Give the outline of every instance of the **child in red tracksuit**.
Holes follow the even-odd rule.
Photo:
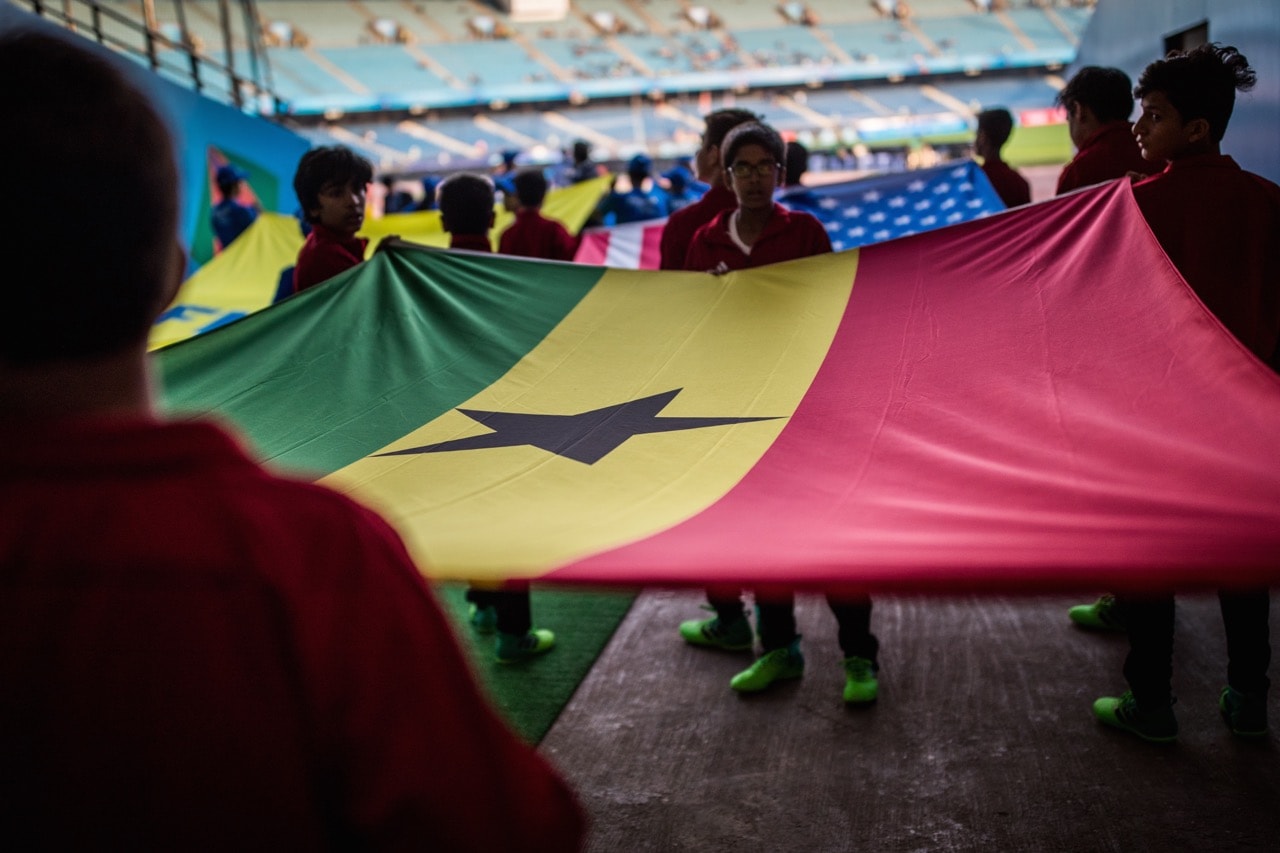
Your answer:
[[[1275,248],[1280,232],[1280,186],[1242,169],[1219,149],[1234,105],[1235,91],[1252,89],[1257,76],[1236,48],[1208,43],[1186,53],[1178,52],[1146,66],[1135,89],[1143,110],[1132,130],[1144,157],[1165,170],[1134,185],[1134,197],[1159,244],[1203,303],[1244,346],[1274,369],[1280,369],[1280,255]],[[1100,697],[1093,705],[1094,714],[1101,722],[1154,742],[1174,742],[1178,733],[1171,690],[1175,603],[1172,590],[1150,590],[1141,595],[1117,595],[1113,601],[1131,643],[1123,670],[1130,689],[1118,697]],[[1219,590],[1228,653],[1227,684],[1219,695],[1219,711],[1233,735],[1264,739],[1268,733],[1269,593],[1266,588]]]
[[[807,212],[792,212],[774,201],[774,192],[781,177],[785,151],[783,140],[772,127],[753,122],[739,125],[726,135],[721,150],[726,183],[736,196],[737,206],[723,211],[696,231],[685,258],[684,269],[719,274],[829,252],[833,249],[823,225]],[[750,667],[732,678],[730,688],[741,693],[759,692],[778,681],[801,677],[805,666],[794,616],[794,594],[788,591],[772,591],[767,594],[757,592],[757,629],[763,653]],[[878,640],[870,631],[871,601],[867,598],[844,598],[828,595],[828,602],[837,620],[845,673],[844,702],[851,704],[874,703],[878,690]],[[708,589],[708,601],[717,614],[711,619],[684,622],[680,626],[680,635],[692,645],[730,650],[752,649],[753,633],[736,589]]]
[[[512,581],[487,588],[471,585],[464,596],[470,605],[470,622],[477,632],[487,635],[497,631],[496,658],[499,663],[513,663],[543,654],[555,646],[555,634],[549,630],[532,628],[530,591],[528,582]],[[489,234],[495,219],[495,189],[493,181],[486,176],[472,173],[457,173],[446,178],[438,187],[437,198],[443,229],[450,234],[450,249],[492,252]]]
[[[540,169],[527,169],[518,173],[513,180],[515,191],[519,204],[515,213],[516,221],[501,234],[498,251],[503,254],[560,261],[572,261],[576,251],[577,241],[560,222],[545,217],[540,210],[548,189],[548,182]]]

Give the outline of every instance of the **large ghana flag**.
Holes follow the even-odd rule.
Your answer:
[[[518,578],[627,584],[780,583],[809,588],[851,585],[873,590],[1122,589],[1158,583],[1197,586],[1280,581],[1280,378],[1242,348],[1201,305],[1153,240],[1126,184],[1118,182],[986,219],[874,246],[730,275],[616,270],[397,246],[317,289],[158,354],[172,408],[214,411],[239,425],[270,464],[307,471],[379,508],[399,529],[429,576],[458,579]]]

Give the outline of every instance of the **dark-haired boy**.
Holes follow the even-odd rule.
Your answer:
[[[489,233],[496,219],[495,207],[496,199],[495,182],[488,176],[476,173],[461,172],[448,176],[438,186],[436,196],[437,206],[440,211],[443,230],[451,235],[449,248],[491,253],[492,249]]]
[[[513,178],[514,190],[520,204],[515,213],[515,222],[501,234],[498,250],[503,254],[551,260],[568,261],[573,259],[578,243],[560,222],[545,217],[540,210],[548,189],[548,181],[540,169],[525,169]]]
[[[1121,69],[1088,65],[1078,71],[1058,95],[1056,101],[1066,109],[1068,130],[1078,153],[1061,171],[1056,191],[1058,195],[1083,187],[1123,177],[1134,171],[1145,175],[1158,171],[1160,167],[1143,159],[1132,137],[1129,119],[1134,107],[1130,79]]]
[[[543,654],[555,647],[556,637],[551,630],[532,628],[531,601],[528,582],[513,581],[496,588],[469,587],[464,596],[470,607],[470,624],[480,634],[498,633],[494,656],[500,664],[516,663]],[[495,183],[485,175],[464,172],[451,175],[440,184],[437,195],[444,230],[450,234],[450,248],[481,252],[492,252],[489,232],[495,220]]]
[[[700,199],[672,213],[663,227],[660,243],[660,270],[684,270],[684,262],[694,233],[721,212],[737,206],[737,198],[724,180],[720,146],[730,130],[743,123],[763,121],[759,115],[743,109],[723,109],[708,114],[704,120],[704,130],[700,146],[693,160],[696,179],[709,184],[710,188]]]
[[[298,255],[294,277],[295,293],[314,286],[362,262],[368,241],[355,236],[363,224],[368,186],[373,178],[372,163],[344,146],[326,146],[313,149],[302,156],[295,173],[293,184],[303,212],[312,229]]]
[[[722,175],[736,203],[733,207],[720,212],[693,235],[683,266],[687,270],[720,273],[830,252],[832,247],[825,227],[810,213],[789,210],[774,200],[774,195],[783,175],[784,143],[775,130],[767,125],[752,122],[738,125],[727,134],[722,143]]]
[[[26,203],[0,210],[0,228],[30,237],[24,247],[42,259],[40,287],[18,276],[4,279],[6,310],[0,313],[0,667],[0,820],[6,845],[16,849],[326,849],[573,850],[582,841],[583,819],[568,790],[536,753],[506,728],[483,699],[434,596],[392,529],[372,512],[321,486],[281,477],[262,468],[219,425],[196,419],[164,420],[157,411],[147,349],[147,332],[180,284],[186,261],[178,243],[178,175],[172,142],[162,119],[106,54],[77,36],[13,32],[0,36],[0,79],[24,81],[7,94],[0,156],[24,164],[8,184]],[[77,252],[67,252],[63,231],[28,227],[55,216],[77,235]]]
[[[1144,157],[1164,171],[1133,186],[1135,199],[1163,249],[1204,304],[1254,355],[1278,369],[1277,351],[1280,329],[1280,186],[1242,169],[1219,149],[1233,109],[1236,91],[1253,87],[1257,76],[1237,49],[1208,43],[1188,52],[1176,52],[1146,67],[1135,90],[1143,111],[1133,130]],[[1168,742],[1177,738],[1171,688],[1175,606],[1172,591],[1141,595],[1120,595],[1114,600],[1129,634],[1130,650],[1123,669],[1131,690],[1119,697],[1102,697],[1093,704],[1097,719],[1149,741]],[[1268,666],[1270,662],[1269,591],[1230,589],[1219,593],[1228,651],[1227,685],[1219,696],[1219,711],[1231,731],[1241,737],[1261,738],[1267,735]]]
[[[982,169],[1006,207],[1010,208],[1030,203],[1031,199],[1029,183],[1019,172],[1002,160],[1001,151],[1011,135],[1014,120],[1008,110],[1000,108],[983,111],[977,115],[977,126],[973,152],[983,159]]]

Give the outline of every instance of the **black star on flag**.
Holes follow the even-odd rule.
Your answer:
[[[593,464],[636,435],[778,419],[773,417],[658,417],[658,413],[683,389],[676,389],[647,397],[577,414],[566,415],[513,413],[462,409],[456,410],[491,429],[491,433],[383,453],[376,456],[407,455],[461,450],[529,445],[586,464]]]

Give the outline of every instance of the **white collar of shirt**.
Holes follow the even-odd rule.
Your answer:
[[[738,221],[738,211],[736,210],[729,216],[728,230],[728,234],[733,243],[741,250],[743,254],[749,256],[751,252],[752,247],[744,243],[739,236],[737,225]]]

